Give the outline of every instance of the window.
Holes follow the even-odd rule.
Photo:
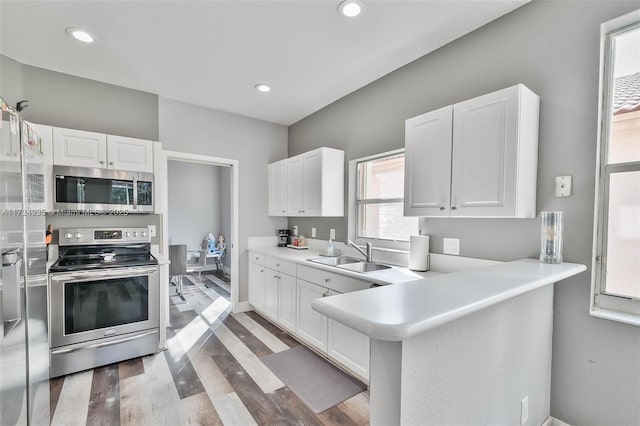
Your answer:
[[[603,25],[603,53],[601,131],[599,138],[599,154],[596,222],[594,278],[591,311],[593,315],[606,317],[640,325],[640,12],[635,12]]]
[[[377,246],[396,248],[408,248],[407,243],[410,235],[418,234],[418,217],[403,217],[404,177],[404,150],[399,150],[351,161],[350,166],[350,177],[352,201],[352,214],[350,214],[350,236],[361,242],[375,240]]]

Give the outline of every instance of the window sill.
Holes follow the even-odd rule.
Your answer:
[[[636,326],[640,326],[640,315],[633,314],[607,309],[599,308],[595,308],[590,310],[589,314],[594,317],[620,322]]]

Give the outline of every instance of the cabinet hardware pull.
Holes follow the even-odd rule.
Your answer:
[[[275,265],[278,267],[281,265],[279,263]]]
[[[330,296],[330,292],[328,290],[324,293],[323,293],[322,297],[326,297]]]
[[[114,162],[109,162],[109,165],[114,165]]]
[[[264,270],[260,270],[261,273],[265,271]]]
[[[452,206],[451,209],[452,210],[457,210],[457,207],[456,206]]]
[[[104,164],[105,162],[102,160],[99,161],[100,164]]]
[[[439,210],[440,209],[442,211],[446,210],[445,209],[445,207],[444,206],[440,206]]]
[[[327,283],[332,279],[328,278],[325,278],[324,281],[326,283]]]

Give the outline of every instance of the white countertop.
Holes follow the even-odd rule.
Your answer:
[[[422,272],[411,271],[407,268],[397,266],[387,269],[372,272],[362,273],[347,270],[333,266],[324,265],[307,260],[320,257],[318,250],[311,248],[304,250],[300,250],[283,247],[270,247],[253,247],[249,249],[252,252],[258,253],[303,265],[324,270],[362,280],[371,283],[382,285],[395,284],[410,281],[420,280],[429,277],[440,275],[440,273],[432,271]]]
[[[378,340],[395,341],[405,340],[425,331],[544,286],[567,278],[586,270],[585,265],[568,263],[558,264],[546,264],[533,259],[525,259],[491,266],[439,275],[435,275],[428,278],[318,299],[312,302],[313,309],[347,326]]]

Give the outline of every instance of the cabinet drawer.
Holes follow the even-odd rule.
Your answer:
[[[253,252],[249,252],[250,263],[260,264],[258,265],[264,265],[265,261],[265,256],[261,254]]]
[[[326,287],[341,293],[345,293],[362,290],[369,288],[370,283],[342,275],[315,268],[301,265],[298,265],[297,270],[297,278],[325,287]]]
[[[269,268],[289,275],[296,276],[296,264],[292,262],[284,261],[278,258],[276,258],[265,256],[264,261],[264,265]]]

